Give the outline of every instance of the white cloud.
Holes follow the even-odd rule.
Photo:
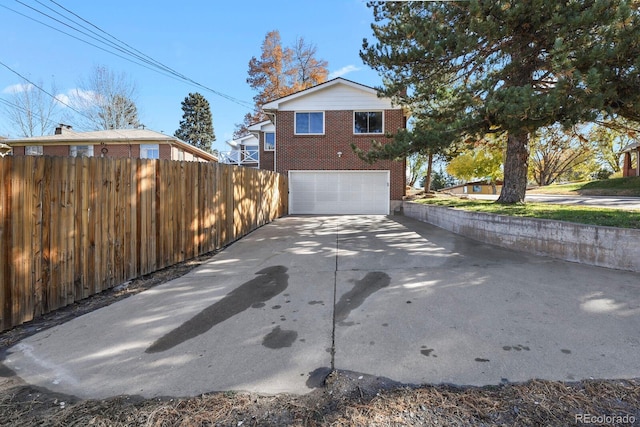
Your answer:
[[[70,101],[70,97],[66,94],[62,93],[56,95],[55,98],[59,103],[63,104],[63,106],[69,105]]]
[[[329,80],[332,79],[346,75],[346,74],[360,70],[360,68],[355,66],[356,65],[348,65],[330,73],[328,77]]]
[[[83,90],[78,88],[67,90],[65,94],[60,94],[56,95],[57,99],[74,108],[86,108],[90,106],[95,105],[98,97],[95,92]]]
[[[2,93],[9,94],[15,94],[28,91],[35,87],[31,84],[19,83],[17,84],[12,85],[5,87],[2,91]]]

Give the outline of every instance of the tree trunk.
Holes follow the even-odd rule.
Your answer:
[[[516,133],[509,132],[508,137],[504,168],[504,183],[499,197],[496,203],[511,204],[520,203],[524,202],[526,192],[528,165],[528,150],[529,134],[523,131]]]
[[[427,171],[425,178],[425,182],[424,189],[425,193],[429,193],[431,189],[432,176],[432,172],[433,154],[429,152],[428,156],[428,160]]]

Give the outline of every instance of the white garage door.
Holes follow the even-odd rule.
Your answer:
[[[389,171],[337,171],[289,171],[289,214],[389,214],[390,200]]]

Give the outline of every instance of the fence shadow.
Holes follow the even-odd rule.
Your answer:
[[[0,158],[0,331],[6,330],[54,310],[132,279],[218,249],[242,237],[254,229],[287,213],[287,179],[273,172],[214,163],[137,159],[25,156]]]

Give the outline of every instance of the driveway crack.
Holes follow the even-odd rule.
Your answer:
[[[335,254],[335,259],[334,278],[333,291],[332,314],[332,325],[331,348],[331,362],[330,366],[332,371],[336,370],[335,369],[335,356],[336,348],[335,344],[336,324],[336,314],[337,292],[337,281],[338,263],[339,241],[339,224],[336,224],[336,231]]]

